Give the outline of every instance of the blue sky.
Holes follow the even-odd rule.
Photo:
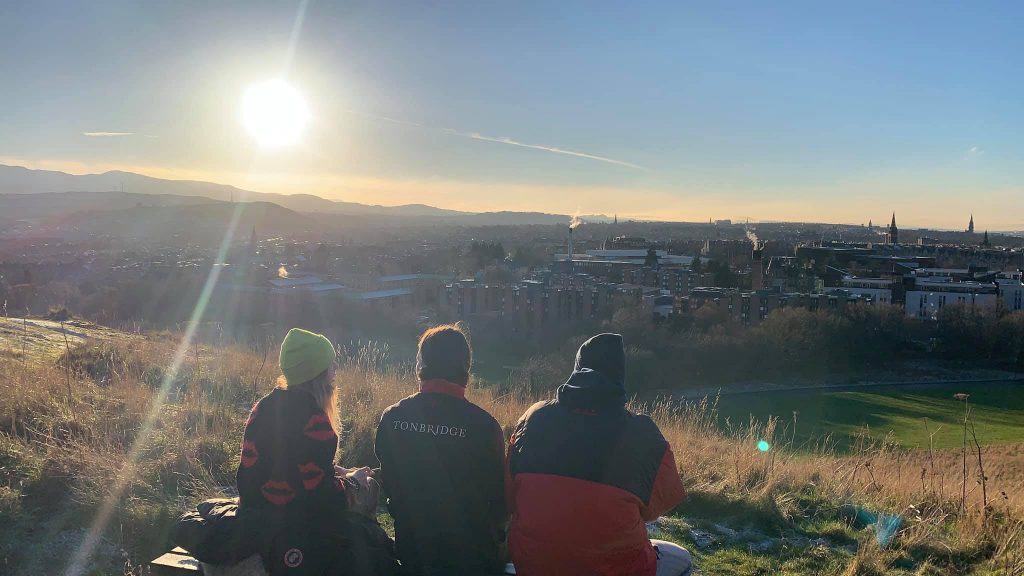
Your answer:
[[[634,2],[456,3],[310,2],[298,27],[301,2],[15,2],[0,4],[0,162],[81,172],[121,168],[167,177],[200,178],[268,191],[309,192],[337,198],[387,204],[414,202],[477,210],[525,209],[694,220],[722,217],[850,222],[883,221],[893,209],[907,225],[962,227],[971,211],[982,228],[1024,229],[1024,58],[1024,3]],[[306,97],[314,117],[302,143],[290,149],[260,150],[239,125],[238,108],[245,86],[284,74]],[[97,132],[125,132],[123,136],[85,136]]]

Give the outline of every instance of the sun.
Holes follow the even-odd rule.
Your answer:
[[[246,89],[242,100],[241,115],[242,124],[259,145],[269,148],[275,148],[295,144],[300,140],[310,116],[306,102],[301,93],[283,79],[278,78],[252,85]]]

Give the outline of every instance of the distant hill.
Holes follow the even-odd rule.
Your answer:
[[[63,216],[82,211],[96,211],[119,210],[138,207],[153,207],[214,204],[219,202],[209,198],[197,196],[183,196],[168,194],[144,194],[124,192],[46,192],[29,194],[0,194],[0,214],[11,219],[42,219]]]
[[[18,166],[0,165],[0,233],[10,229],[14,220],[44,220],[52,229],[58,222],[76,223],[75,213],[98,213],[123,210],[216,205],[230,206],[229,201],[264,203],[272,203],[294,213],[309,215],[322,226],[332,216],[357,216],[370,218],[365,224],[395,225],[422,224],[481,226],[504,225],[549,225],[566,223],[569,219],[567,215],[536,212],[513,212],[509,211],[474,213],[438,208],[423,204],[383,206],[329,200],[310,194],[289,195],[248,191],[232,186],[199,181],[167,180],[128,172],[116,171],[87,175],[74,175],[56,171],[34,170]],[[186,211],[161,211],[165,218],[174,218]],[[584,216],[592,222],[611,221],[607,216]],[[107,231],[113,233],[125,228],[122,222]],[[142,217],[145,209],[135,214]]]
[[[116,210],[75,212],[68,215],[42,221],[41,228],[59,230],[67,237],[105,235],[127,238],[184,238],[196,243],[220,242],[236,211],[238,209],[238,221],[232,241],[245,240],[254,226],[264,235],[292,235],[319,231],[321,228],[313,218],[269,202],[226,203],[215,202],[207,204],[144,206]]]
[[[470,225],[487,226],[506,225],[545,224],[549,225],[568,224],[569,217],[565,215],[536,212],[522,212],[500,211],[498,212],[488,212],[466,215],[456,220],[459,224]],[[586,217],[596,222],[599,217]]]
[[[460,211],[437,208],[421,204],[404,205],[391,207],[330,200],[308,194],[295,194],[291,195],[248,191],[233,186],[199,181],[161,179],[124,171],[110,171],[100,174],[75,175],[57,171],[35,170],[17,166],[0,165],[0,194],[33,194],[79,192],[120,192],[150,195],[167,195],[201,197],[221,201],[248,201],[271,202],[297,212],[336,213],[341,214],[391,214],[411,216],[435,216],[469,214]]]

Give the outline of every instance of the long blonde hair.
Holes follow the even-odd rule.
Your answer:
[[[277,388],[284,389],[305,390],[313,396],[317,404],[327,415],[336,434],[340,434],[340,418],[338,412],[338,398],[337,389],[334,385],[332,376],[336,372],[332,369],[328,369],[312,379],[298,384],[290,385],[284,375],[279,376],[276,383]]]

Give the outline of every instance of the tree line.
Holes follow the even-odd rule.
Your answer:
[[[817,311],[795,308],[776,310],[760,323],[749,327],[729,319],[709,306],[697,310],[690,320],[658,320],[640,308],[620,309],[601,329],[622,333],[628,345],[628,386],[631,391],[700,387],[748,381],[803,379],[839,374],[867,374],[903,360],[924,360],[962,367],[988,367],[1024,371],[1024,311],[1012,312],[1002,309],[972,309],[963,305],[945,308],[935,322],[907,316],[902,307],[876,305]],[[526,364],[531,378],[542,386],[564,379],[571,367],[572,353],[586,335],[579,334],[554,347],[556,351],[536,355]]]

